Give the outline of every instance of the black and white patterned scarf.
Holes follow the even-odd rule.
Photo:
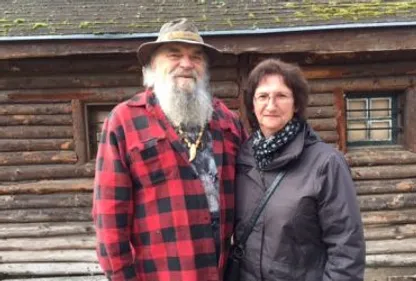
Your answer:
[[[302,122],[301,122],[294,118],[287,123],[284,128],[280,130],[272,136],[266,139],[263,135],[260,129],[254,132],[253,138],[254,137],[252,146],[254,153],[254,155],[258,168],[263,169],[268,166],[273,159],[273,155],[281,149],[285,145],[293,140],[302,128]]]

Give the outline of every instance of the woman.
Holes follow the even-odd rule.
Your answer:
[[[359,208],[357,203],[354,185],[346,162],[338,151],[321,141],[305,120],[305,112],[308,100],[309,87],[299,68],[275,59],[262,61],[250,74],[248,80],[248,89],[245,94],[245,108],[254,133],[242,147],[237,163],[236,214],[236,241],[242,236],[243,229],[267,189],[271,184],[279,171],[285,170],[286,174],[259,217],[246,243],[244,256],[242,260],[240,273],[242,281],[275,280],[330,281],[362,281],[365,264],[365,245]]]

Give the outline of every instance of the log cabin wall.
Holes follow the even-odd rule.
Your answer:
[[[133,54],[115,54],[111,55],[82,55],[65,57],[10,60],[0,60],[0,259],[0,280],[25,280],[30,277],[49,277],[53,280],[102,280],[94,251],[95,242],[90,213],[91,209],[94,168],[93,156],[88,154],[88,106],[107,104],[115,104],[132,96],[141,88],[140,70]],[[357,62],[356,58],[321,58],[311,62],[303,55],[293,55],[282,58],[300,64],[311,83],[312,93],[307,114],[311,125],[327,143],[345,151],[355,180],[364,222],[368,254],[366,280],[397,280],[387,276],[416,274],[416,227],[416,157],[405,142],[400,146],[381,149],[376,147],[349,149],[345,143],[344,92],[349,91],[372,90],[377,89],[406,91],[414,99],[414,95],[410,88],[416,64],[411,61],[401,62],[392,55],[390,62],[380,62],[385,56]],[[227,55],[221,62],[211,66],[212,91],[232,109],[238,111],[242,102],[241,95],[248,72],[257,62],[267,56],[250,54]],[[408,123],[406,133],[412,136],[415,130]]]

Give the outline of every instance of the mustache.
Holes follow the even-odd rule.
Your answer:
[[[187,77],[192,78],[196,80],[198,79],[198,76],[196,71],[194,70],[187,71],[182,70],[178,69],[180,70],[174,70],[171,74],[172,77]]]

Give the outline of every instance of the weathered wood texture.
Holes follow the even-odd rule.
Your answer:
[[[362,195],[358,197],[359,202],[361,210],[364,211],[389,210],[392,210],[408,208],[416,208],[416,193],[402,193],[404,194],[398,193],[400,194],[366,195]]]
[[[376,180],[358,181],[356,182],[357,192],[359,195],[366,194],[380,194],[395,193],[412,192],[416,192],[416,178],[404,178],[406,179],[388,180]]]
[[[37,251],[0,251],[0,263],[16,263],[39,262],[97,262],[97,255],[95,250],[78,250],[66,249],[64,250],[57,250],[53,251],[51,250],[47,251],[43,250]]]
[[[97,263],[87,262],[82,263],[82,262],[64,262],[60,263],[10,263],[0,264],[0,278],[7,276],[14,276],[18,277],[25,276],[60,276],[73,275],[102,274],[102,270]]]
[[[416,223],[416,208],[411,209],[405,209],[397,211],[398,210],[388,211],[374,211],[362,212],[362,219],[364,224],[405,224]]]
[[[391,240],[371,241],[366,241],[366,254],[382,254],[405,253],[416,253],[416,238],[408,238],[406,239],[395,239]]]
[[[406,165],[391,165],[368,167],[354,167],[351,169],[353,178],[355,180],[363,180],[396,179],[400,179],[411,178],[416,177],[416,165]]]
[[[372,240],[396,239],[399,239],[416,237],[416,224],[406,224],[402,225],[383,225],[381,226],[367,225],[364,230],[365,237],[367,241]]]
[[[416,255],[413,253],[406,253],[398,254],[394,253],[396,254],[383,254],[367,255],[366,258],[366,266],[369,267],[409,267],[415,268],[416,266]]]
[[[83,234],[91,236],[94,236],[95,232],[93,225],[91,221],[85,222],[62,222],[40,223],[33,222],[25,223],[6,223],[0,224],[0,239],[11,238],[37,238],[54,237],[62,236],[64,237],[79,234]]]
[[[30,194],[12,195],[0,195],[0,210],[24,209],[29,208],[42,209],[40,208],[69,207],[91,207],[92,203],[92,194],[89,192],[85,193],[68,193],[48,194],[34,195]]]
[[[77,178],[94,177],[94,163],[88,163],[84,165],[72,165],[68,164],[52,165],[43,165],[21,166],[10,166],[0,169],[0,181],[18,181],[29,180],[54,179],[73,178]]]
[[[359,150],[349,151],[345,156],[350,166],[368,166],[387,165],[398,164],[396,165],[409,164],[416,164],[416,154],[405,150],[394,150],[386,148],[387,149],[369,149],[363,148]]]
[[[71,139],[22,139],[18,140],[14,139],[13,140],[9,139],[4,140],[0,139],[0,152],[24,151],[35,151],[70,150],[74,150],[74,141]]]
[[[409,276],[389,276],[387,280],[388,281],[416,281],[416,273],[415,275]]]
[[[335,90],[334,91],[334,96],[336,115],[335,119],[336,125],[336,130],[339,136],[339,140],[338,144],[339,146],[339,150],[343,152],[344,154],[347,150],[347,146],[346,142],[347,140],[346,135],[346,131],[347,125],[345,113],[345,104],[344,93],[341,89],[337,89]]]
[[[0,210],[0,223],[16,223],[39,222],[48,222],[81,221],[91,221],[91,207],[74,207],[72,208],[59,208],[37,209],[30,209],[8,210]]]
[[[0,152],[0,166],[15,165],[41,164],[69,164],[77,162],[77,156],[75,152],[71,151],[38,151],[34,152]]]
[[[415,127],[416,121],[416,86],[413,85],[413,87],[408,89],[405,96],[404,112],[405,116],[404,121],[404,127],[406,128],[404,134],[404,140],[407,148],[412,152],[416,152],[416,131]]]
[[[61,114],[69,114],[73,111],[69,103],[52,103],[50,104],[14,104],[2,105],[0,108],[0,115],[47,115],[54,114],[52,115]]]
[[[75,148],[75,152],[77,156],[78,162],[80,164],[84,164],[88,160],[87,156],[88,148],[88,144],[87,133],[85,121],[88,117],[85,113],[83,104],[78,100],[72,100],[71,104],[72,108],[73,129],[73,137]]]
[[[9,251],[13,250],[22,251],[63,250],[80,249],[95,249],[95,237],[91,235],[75,235],[69,236],[59,237],[35,238],[27,238],[23,239],[19,238],[8,238],[0,240],[0,251]]]
[[[72,130],[72,126],[0,126],[0,139],[38,139],[59,138],[71,138],[73,134]]]
[[[85,179],[81,178],[74,178],[76,179],[58,180],[44,180],[29,182],[16,183],[0,184],[0,195],[15,194],[39,194],[62,193],[74,192],[87,191],[92,191],[93,187],[93,178],[87,178]]]
[[[0,114],[0,126],[23,125],[68,125],[72,124],[72,120],[71,115],[7,115],[1,116]]]

